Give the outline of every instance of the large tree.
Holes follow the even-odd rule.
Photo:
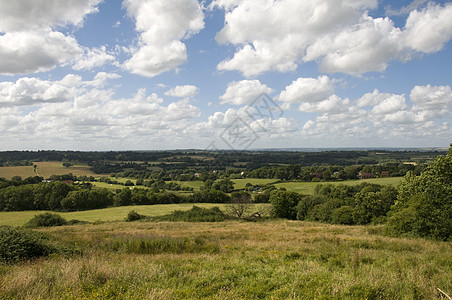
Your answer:
[[[406,234],[416,236],[425,237],[443,240],[450,240],[452,237],[452,144],[446,156],[438,156],[426,171],[417,176],[410,172],[405,176],[405,180],[399,187],[397,200],[392,209],[391,215],[388,221],[388,231],[398,234]]]

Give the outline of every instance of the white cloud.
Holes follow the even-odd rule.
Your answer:
[[[417,10],[411,12],[407,20],[405,28],[405,44],[409,47],[417,51],[428,53],[436,52],[442,49],[445,43],[452,38],[452,4],[448,2],[445,6],[435,5],[430,3],[427,8],[419,11]]]
[[[452,103],[452,91],[450,86],[434,86],[429,85],[425,86],[416,86],[411,90],[410,97],[411,101],[415,103],[415,110],[439,110],[443,109]]]
[[[407,107],[405,97],[404,95],[392,95],[388,97],[387,97],[381,101],[381,102],[374,106],[371,112],[374,115],[380,115],[389,114],[404,110]]]
[[[352,74],[359,74],[374,71],[381,71],[385,70],[390,60],[401,57],[401,50],[399,45],[399,41],[401,33],[400,29],[394,27],[393,22],[387,18],[379,18],[375,19],[369,16],[364,15],[357,24],[348,27],[339,32],[335,32],[320,38],[307,48],[304,61],[319,60],[319,64],[320,70],[330,73],[340,72]]]
[[[92,70],[93,68],[102,66],[115,60],[115,57],[111,53],[107,53],[105,45],[99,48],[88,49],[88,48],[84,49],[84,52],[73,66],[72,68],[75,70]]]
[[[280,101],[292,103],[302,103],[306,102],[310,103],[322,101],[328,98],[334,92],[334,88],[333,81],[327,76],[320,76],[317,78],[299,78],[294,81],[281,92],[278,99]]]
[[[66,63],[75,57],[81,54],[82,50],[75,39],[58,32],[42,29],[44,30],[15,32],[7,33],[0,37],[0,70],[0,74],[9,75],[31,73],[50,70],[57,65]]]
[[[15,82],[0,82],[0,106],[10,106],[33,105],[48,102],[46,103],[64,102],[69,100],[79,93],[74,86],[74,82],[80,82],[81,78],[74,75],[68,75],[60,81],[53,82],[49,81],[41,80],[37,78],[21,78]]]
[[[189,97],[194,97],[198,92],[199,88],[193,85],[183,85],[181,86],[177,86],[171,89],[166,92],[165,93],[166,96],[178,97],[182,98]]]
[[[359,107],[374,106],[380,103],[384,100],[392,96],[394,94],[386,93],[380,93],[378,89],[374,89],[373,93],[368,93],[364,94],[361,98],[357,100],[357,106]]]
[[[58,65],[66,65],[85,53],[74,37],[55,31],[55,27],[73,25],[81,27],[84,17],[88,14],[97,12],[97,5],[101,0],[78,0],[58,1],[54,0],[44,1],[21,0],[13,1],[0,0],[0,34],[0,47],[0,74],[10,75],[32,73],[51,70]],[[97,66],[99,62],[99,55],[95,56],[96,50],[88,51],[91,61],[95,60],[92,66]]]
[[[220,96],[221,104],[227,104],[225,103],[236,105],[250,104],[254,100],[263,93],[269,94],[273,92],[273,89],[262,83],[258,80],[244,80],[240,81],[234,81],[229,83],[227,88],[224,94]]]
[[[187,53],[185,44],[180,41],[186,39],[195,34],[204,28],[203,13],[198,0],[182,0],[170,1],[160,0],[150,1],[126,0],[123,4],[127,9],[128,15],[136,20],[136,29],[140,34],[140,41],[138,50],[135,51],[131,59],[125,62],[124,67],[131,72],[145,76],[152,77],[164,72],[172,70],[187,61]]]
[[[63,1],[53,0],[40,1],[32,0],[0,0],[0,32],[22,31],[31,30],[39,28],[46,28],[49,26],[64,26],[69,24],[74,25],[80,25],[86,15],[97,12],[97,5],[103,0],[67,0]]]
[[[253,77],[269,71],[287,72],[296,70],[301,63],[313,61],[318,63],[321,71],[331,73],[339,72],[356,75],[374,71],[384,71],[392,60],[410,60],[415,52],[430,53],[441,50],[446,42],[452,38],[452,4],[441,5],[431,4],[419,11],[415,10],[410,13],[404,28],[395,27],[393,21],[387,17],[376,18],[369,15],[369,11],[377,7],[377,1],[319,0],[306,1],[290,0],[273,1],[269,0],[247,0],[241,1],[219,0],[213,2],[210,7],[219,7],[225,10],[225,25],[216,37],[218,43],[237,45],[236,51],[232,58],[225,59],[216,66],[218,70],[237,70],[247,77]],[[412,8],[419,7],[423,3],[413,3]]]
[[[326,99],[322,101],[316,102],[305,102],[300,104],[299,110],[303,112],[321,112],[338,113],[342,112],[347,111],[350,104],[349,99],[342,99],[336,95],[332,95]]]

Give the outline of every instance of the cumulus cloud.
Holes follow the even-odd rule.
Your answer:
[[[84,17],[88,14],[97,12],[97,5],[101,0],[38,1],[26,0],[9,1],[0,0],[0,33],[4,33],[0,38],[0,55],[2,59],[0,63],[0,74],[10,75],[32,73],[50,70],[57,66],[70,63],[85,52],[73,37],[54,30],[55,27],[72,25],[81,27]],[[93,66],[97,66],[99,62],[99,51],[93,50],[87,54]],[[87,65],[86,61],[80,61],[79,69],[83,68],[82,65]]]
[[[83,53],[77,61],[72,67],[75,70],[92,70],[93,68],[102,66],[115,60],[115,56],[107,52],[106,47],[102,46],[103,47],[90,49],[86,48]]]
[[[374,71],[384,71],[392,60],[410,60],[413,52],[430,53],[441,50],[445,43],[452,38],[452,4],[448,3],[444,5],[432,4],[421,10],[413,10],[408,17],[404,28],[397,28],[389,17],[371,17],[368,12],[377,7],[377,1],[319,0],[306,1],[288,0],[275,1],[267,0],[247,0],[241,1],[219,0],[212,3],[210,7],[218,7],[225,10],[225,25],[216,37],[218,43],[236,45],[237,49],[232,58],[227,58],[217,65],[218,70],[237,70],[247,77],[256,76],[269,71],[287,72],[296,70],[301,63],[313,61],[318,63],[321,71],[332,73],[339,72],[356,75]],[[417,8],[421,4],[415,4],[410,8]]]
[[[9,75],[31,73],[53,69],[56,65],[65,63],[77,56],[82,54],[82,50],[75,39],[69,36],[66,36],[59,32],[52,31],[49,29],[43,29],[34,31],[8,32],[0,37],[0,57],[3,57],[0,61],[0,74]]]
[[[179,97],[179,98],[194,97],[198,92],[199,88],[193,85],[185,85],[181,86],[177,86],[171,89],[166,92],[165,93],[166,96]]]
[[[299,78],[294,81],[281,92],[278,99],[280,101],[291,103],[302,103],[306,102],[310,103],[322,101],[326,99],[333,94],[334,90],[334,85],[332,80],[327,76],[320,76],[316,78]]]
[[[124,63],[124,67],[131,72],[145,76],[153,77],[159,74],[174,69],[187,61],[187,53],[186,46],[181,40],[186,39],[195,34],[204,28],[203,13],[198,0],[185,0],[169,1],[161,0],[151,1],[127,0],[122,4],[126,7],[128,15],[136,21],[136,29],[140,34],[140,39],[138,47],[134,52],[132,57]]]
[[[359,74],[374,71],[381,71],[385,70],[390,60],[400,58],[402,54],[399,43],[401,33],[400,29],[394,27],[393,22],[387,18],[374,18],[364,15],[357,24],[345,28],[341,31],[337,33],[332,33],[320,38],[307,47],[304,61],[319,60],[319,64],[320,70],[330,73],[340,72],[352,74]]]
[[[238,105],[249,104],[259,96],[263,93],[269,94],[273,92],[273,89],[262,83],[258,80],[244,80],[240,81],[234,81],[229,83],[225,92],[220,98],[221,99],[220,104],[229,104]]]
[[[103,0],[67,0],[63,1],[53,0],[40,1],[30,0],[16,0],[12,1],[6,0],[0,0],[0,28],[0,32],[23,31],[51,26],[80,25],[87,14],[98,12],[97,5]]]
[[[192,104],[188,99],[163,104],[163,99],[155,93],[149,93],[144,89],[139,89],[133,97],[121,98],[116,98],[114,90],[105,87],[108,80],[119,78],[119,75],[102,72],[95,75],[92,80],[86,81],[79,76],[71,74],[57,81],[42,80],[37,78],[21,78],[14,82],[0,82],[0,129],[11,143],[17,134],[38,148],[44,140],[50,145],[69,145],[82,141],[94,146],[99,141],[104,141],[104,146],[109,145],[116,147],[130,147],[132,141],[139,141],[151,148],[154,142],[162,142],[168,137],[172,137],[168,142],[172,143],[182,134],[183,130],[191,126],[194,119],[200,117],[200,109]],[[123,138],[125,144],[119,144]]]
[[[411,12],[407,20],[404,32],[405,42],[406,46],[417,51],[427,53],[437,52],[443,48],[444,44],[452,38],[452,4],[448,2],[445,6],[430,4],[424,9],[419,11],[415,10]]]

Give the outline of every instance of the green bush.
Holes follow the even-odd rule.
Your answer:
[[[405,181],[400,184],[398,190],[397,200],[391,209],[388,220],[386,230],[388,234],[405,235],[430,238],[441,240],[448,240],[452,239],[452,163],[452,146],[445,157],[439,155],[429,167],[426,171],[422,172],[421,176],[416,176],[410,172],[405,176]]]
[[[226,216],[218,207],[214,207],[210,209],[193,206],[189,211],[184,211],[177,210],[172,213],[168,215],[163,216],[154,218],[155,220],[164,221],[168,221],[199,222],[220,222],[225,220]]]
[[[129,222],[134,221],[140,220],[143,216],[139,214],[134,210],[130,210],[132,211],[129,211],[128,215],[126,216],[125,221]]]
[[[354,225],[353,214],[354,209],[350,206],[343,206],[332,211],[332,222],[333,224]]]
[[[11,227],[9,226],[0,226],[0,262],[8,263],[12,263],[35,258],[46,256],[56,251],[56,249],[49,243],[46,235],[28,229]]]
[[[46,212],[48,213],[44,213],[36,215],[23,226],[32,228],[39,227],[45,227],[58,226],[67,225],[68,223],[64,218],[57,214],[50,213]]]

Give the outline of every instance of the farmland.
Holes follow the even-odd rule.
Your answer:
[[[4,167],[0,167],[0,177],[4,178],[9,179],[14,176],[20,176],[24,178],[31,176],[40,176],[46,178],[50,177],[52,175],[62,175],[66,174],[71,173],[76,176],[99,176],[99,174],[96,174],[90,171],[90,167],[86,165],[76,165],[68,167],[64,167],[61,162],[34,162],[33,164],[37,166],[35,172],[33,166],[24,166]]]
[[[79,255],[58,255],[36,261],[12,266],[0,265],[0,298],[5,299],[271,299],[422,299],[439,299],[443,296],[438,288],[447,293],[452,291],[452,244],[418,239],[391,238],[381,235],[381,226],[343,226],[282,220],[251,222],[228,221],[216,223],[154,222],[112,222],[94,225],[80,225],[57,227],[38,230],[50,235],[54,241],[68,245],[76,245]],[[147,250],[137,250],[130,242],[136,239],[148,246]]]
[[[159,216],[171,213],[175,210],[187,210],[193,207],[193,204],[187,204],[153,205],[129,206],[115,207],[103,209],[71,212],[57,212],[63,217],[68,220],[75,219],[82,221],[95,222],[102,222],[119,221],[124,220],[125,217],[130,210],[134,210],[140,214],[148,216]],[[34,216],[45,211],[20,211],[18,212],[0,212],[0,225],[21,226]],[[195,205],[201,207],[210,208],[215,206],[223,208],[225,204],[219,204],[201,203]]]

